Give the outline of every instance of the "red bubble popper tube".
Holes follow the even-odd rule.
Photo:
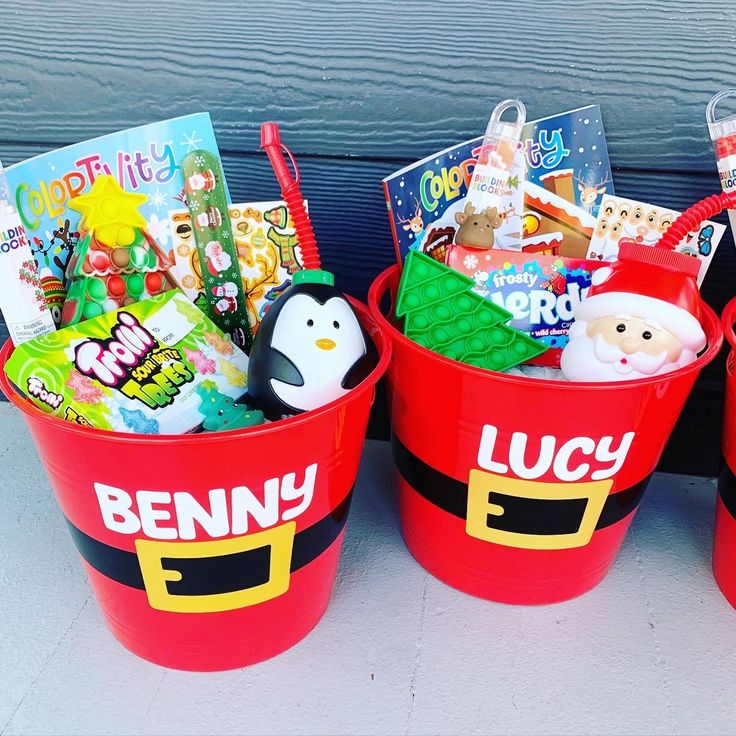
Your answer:
[[[256,334],[250,356],[248,376],[249,395],[271,420],[317,408],[339,398],[360,382],[371,371],[372,363],[368,348],[369,343],[348,300],[334,285],[334,274],[322,269],[315,236],[300,188],[300,173],[293,155],[281,141],[277,123],[267,122],[261,126],[261,145],[267,153],[295,228],[304,268],[294,274],[293,281],[266,313]],[[293,177],[284,157],[286,152],[295,172]]]
[[[306,281],[334,284],[334,277],[331,273],[321,270],[321,261],[313,229],[300,188],[300,173],[292,152],[281,141],[278,124],[274,122],[266,122],[261,125],[261,146],[266,152],[281,189],[281,193],[295,227],[302,256],[303,270],[316,271],[322,275],[312,274]],[[293,178],[284,157],[285,152],[295,170]],[[295,275],[294,283],[300,283]]]

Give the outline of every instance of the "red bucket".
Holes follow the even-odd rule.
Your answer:
[[[326,609],[332,589],[375,386],[390,362],[390,343],[363,305],[353,302],[380,355],[377,367],[358,387],[340,399],[318,410],[256,429],[194,435],[154,437],[84,429],[45,414],[17,394],[2,369],[13,349],[8,340],[0,352],[0,387],[23,413],[112,633],[131,651],[152,662],[182,670],[217,670],[241,667],[274,656],[298,642],[317,624]]]
[[[733,329],[736,318],[736,297],[726,305],[722,315],[722,323],[724,334],[731,347],[727,360],[722,442],[723,465],[718,481],[718,490],[716,503],[713,556],[712,564],[715,578],[722,592],[732,606],[736,607],[736,336]]]
[[[477,596],[506,603],[541,604],[566,600],[590,590],[604,577],[620,547],[645,488],[700,370],[719,353],[723,335],[716,315],[704,304],[703,324],[709,342],[706,352],[690,365],[661,377],[618,383],[573,384],[561,381],[537,380],[492,373],[442,357],[409,340],[384,317],[379,306],[388,292],[395,298],[399,275],[395,266],[384,271],[373,283],[368,296],[371,313],[392,339],[393,359],[388,374],[393,451],[397,474],[402,532],[409,550],[427,570],[450,585]]]

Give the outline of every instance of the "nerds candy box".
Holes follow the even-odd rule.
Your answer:
[[[591,275],[598,268],[606,264],[602,262],[544,254],[517,252],[494,249],[478,249],[455,245],[448,251],[448,265],[475,280],[474,291],[509,311],[513,316],[510,326],[527,333],[547,346],[549,350],[528,362],[532,364],[559,366],[560,354],[568,341],[568,332],[573,320],[573,312],[577,304],[585,298],[591,285]]]
[[[145,434],[178,434],[200,429],[205,417],[200,410],[202,404],[197,387],[202,385],[234,400],[245,394],[248,357],[177,289],[32,340],[16,347],[5,367],[7,375],[25,395],[44,411],[80,425],[104,429]]]

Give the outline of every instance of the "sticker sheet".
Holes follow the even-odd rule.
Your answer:
[[[641,244],[654,246],[681,212],[674,210],[617,196],[608,196],[603,199],[586,258],[595,260],[612,261],[617,259],[619,242],[622,238],[631,239]],[[706,274],[717,247],[725,231],[725,226],[711,221],[704,221],[699,230],[688,233],[678,246],[678,251],[697,258],[702,262],[697,281],[700,287]]]

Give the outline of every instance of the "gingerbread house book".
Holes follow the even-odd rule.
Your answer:
[[[596,222],[595,217],[555,192],[558,186],[564,182],[564,178],[559,177],[555,179],[546,179],[544,188],[527,181],[525,192],[524,232],[527,241],[522,241],[522,250],[527,250],[535,238],[555,235],[558,241],[558,251],[555,255],[577,258],[585,258],[592,238]]]

